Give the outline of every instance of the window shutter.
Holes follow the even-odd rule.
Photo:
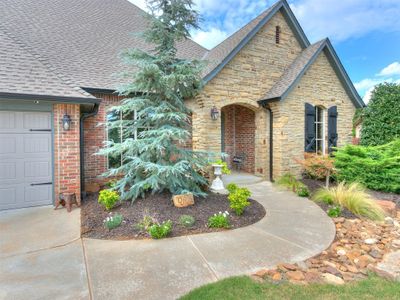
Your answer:
[[[315,122],[316,117],[315,112],[315,107],[309,103],[305,103],[305,152],[315,152],[316,143]]]
[[[337,131],[337,114],[338,116],[337,110],[337,106],[333,106],[328,109],[328,151],[330,154],[333,150],[333,147],[336,147],[337,145],[338,136]]]

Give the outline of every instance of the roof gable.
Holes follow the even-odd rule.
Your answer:
[[[262,103],[270,102],[271,101],[284,100],[300,80],[304,74],[315,61],[322,51],[324,51],[330,63],[340,80],[353,103],[357,107],[364,107],[365,105],[355,88],[334,49],[329,39],[327,38],[309,46],[308,48],[304,50],[286,70],[278,82],[276,82],[273,86],[260,101]]]
[[[300,44],[303,48],[307,48],[310,44],[305,34],[290,8],[286,0],[280,0],[249,23],[215,47],[208,52],[205,56],[204,59],[209,61],[209,65],[204,72],[204,80],[207,82],[216,76],[236,55],[256,34],[278,11],[281,11],[287,22],[297,38]]]

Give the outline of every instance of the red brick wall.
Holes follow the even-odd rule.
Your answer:
[[[252,110],[240,105],[230,105],[222,108],[222,112],[224,115],[224,152],[229,154],[228,163],[232,166],[232,160],[234,156],[242,153],[246,153],[246,158],[245,163],[242,169],[244,172],[254,173],[255,163],[255,114]]]
[[[55,181],[54,185],[55,189],[55,199],[59,198],[59,194],[64,192],[75,193],[79,202],[80,200],[80,153],[79,138],[80,134],[79,130],[80,122],[80,106],[77,104],[53,104],[54,128],[54,173]],[[70,130],[65,131],[62,126],[62,119],[65,113],[71,117],[71,125]]]
[[[95,97],[102,99],[98,112],[96,116],[85,119],[84,124],[84,162],[85,184],[97,182],[103,183],[104,179],[98,177],[107,170],[107,158],[103,156],[95,155],[102,146],[107,137],[107,132],[105,126],[107,110],[108,108],[118,104],[123,98],[115,95],[99,94],[94,94]]]

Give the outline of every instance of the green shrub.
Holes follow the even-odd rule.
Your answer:
[[[396,193],[400,193],[400,138],[390,143],[380,146],[363,146],[349,145],[339,149],[335,154],[335,167],[337,171],[336,178],[339,181],[354,182],[359,182],[366,187],[370,189]]]
[[[251,192],[246,188],[240,188],[236,186],[235,188],[231,188],[233,187],[231,185],[230,190],[231,190],[229,194],[228,199],[230,203],[230,208],[234,210],[237,215],[241,215],[246,207],[250,205],[250,203],[247,199],[251,196]]]
[[[114,191],[106,189],[101,191],[100,190],[98,201],[98,203],[102,205],[108,211],[112,209],[119,200],[120,199],[119,194],[115,191]]]
[[[227,185],[226,188],[230,194],[231,193],[232,193],[239,188],[236,184],[232,183],[231,183]]]
[[[195,223],[195,218],[193,216],[187,215],[181,215],[179,219],[179,223],[183,226],[188,228],[193,226]]]
[[[120,226],[123,220],[123,219],[122,215],[118,214],[115,214],[117,215],[107,217],[103,222],[104,222],[104,226],[108,229],[111,230]]]
[[[341,215],[341,211],[342,211],[340,207],[341,206],[333,206],[335,207],[329,208],[327,212],[328,216],[335,218],[339,217]]]
[[[297,195],[301,197],[308,197],[310,194],[310,192],[307,186],[303,185],[301,185],[297,190]]]
[[[345,207],[354,214],[358,216],[365,217],[372,220],[381,221],[384,219],[384,213],[382,209],[376,201],[371,198],[369,194],[366,193],[364,189],[360,184],[356,183],[351,183],[350,185],[346,185],[343,181],[338,186],[329,188],[324,188],[317,191],[314,196],[314,200],[317,201],[329,202],[341,207]]]
[[[172,229],[172,221],[169,220],[160,224],[155,224],[151,225],[148,229],[148,232],[153,239],[159,239],[164,238],[168,235],[169,235]]]
[[[230,227],[229,218],[229,214],[226,210],[224,213],[220,212],[217,214],[215,214],[208,219],[208,226],[211,228],[228,228]]]
[[[371,95],[371,99],[368,104],[368,105],[363,111],[362,115],[361,144],[364,145],[380,145],[385,144],[394,140],[400,138],[400,84],[390,83],[384,83],[376,86]]]

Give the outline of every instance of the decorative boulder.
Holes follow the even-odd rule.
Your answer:
[[[180,208],[185,207],[192,205],[194,205],[194,199],[193,194],[184,194],[180,195],[174,195],[172,199],[175,206]]]

